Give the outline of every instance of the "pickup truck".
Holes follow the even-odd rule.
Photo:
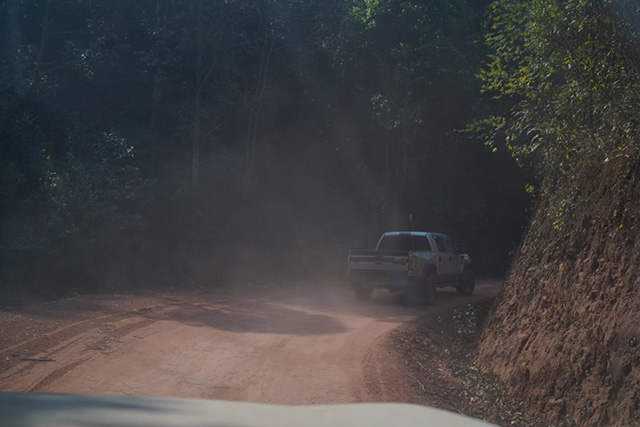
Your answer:
[[[348,257],[348,277],[357,299],[368,299],[375,288],[385,288],[393,292],[404,292],[406,302],[412,304],[425,303],[430,304],[435,301],[437,287],[454,286],[461,295],[473,295],[475,283],[470,256],[455,247],[450,238],[443,234],[430,232],[412,231],[385,232],[379,240],[375,250],[350,250]]]

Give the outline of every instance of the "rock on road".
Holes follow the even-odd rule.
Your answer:
[[[428,312],[432,313],[497,295],[501,281],[478,281],[475,296],[460,297],[452,290],[439,290],[437,304],[427,307],[411,308],[400,305],[396,296],[383,291],[375,292],[371,301],[357,302],[345,286],[308,287],[291,290],[264,290],[226,295],[202,293],[178,293],[145,298],[143,307],[105,310],[98,301],[90,305],[83,317],[26,340],[2,345],[0,356],[6,368],[0,375],[0,391],[22,391],[145,395],[217,399],[286,404],[337,403],[401,400],[389,380],[398,364],[383,339],[391,330]],[[65,317],[65,311],[52,309],[40,314],[37,306],[29,309],[29,319],[52,321],[52,317]],[[20,356],[35,358],[48,356],[55,360],[47,362],[22,361]]]

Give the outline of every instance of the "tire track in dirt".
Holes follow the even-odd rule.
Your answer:
[[[105,355],[108,346],[112,343],[139,329],[152,325],[158,321],[154,319],[143,319],[143,320],[128,324],[118,327],[114,330],[109,332],[109,336],[102,338],[95,342],[86,343],[86,349],[79,354],[85,354],[94,351],[98,351]],[[70,372],[92,358],[94,355],[90,355],[74,361],[56,369],[27,390],[30,392],[38,391],[52,384],[58,379]],[[77,343],[82,341],[82,337],[78,337],[70,342],[65,344],[54,351],[49,355],[55,355]]]
[[[82,359],[74,361],[56,369],[52,372],[45,376],[45,377],[29,388],[25,391],[32,392],[36,392],[51,384],[59,378],[71,371],[85,362],[92,357],[87,357]]]
[[[23,341],[0,350],[0,370],[7,367],[2,366],[2,362],[8,356],[12,354],[19,354],[23,357],[30,357],[35,354],[45,351],[52,342],[59,342],[79,334],[85,331],[93,325],[109,322],[117,321],[141,314],[138,310],[132,310],[127,312],[110,314],[96,317],[76,322],[61,328],[48,332],[37,337]],[[149,310],[159,310],[169,308],[167,304],[165,304],[149,307]]]
[[[77,328],[91,326],[90,329],[81,331],[77,329],[64,328],[63,335],[52,333],[51,337],[65,336],[73,331],[78,333],[54,346],[46,348],[28,357],[37,357],[45,355],[55,360],[46,363],[56,365],[62,362],[63,366],[57,367],[33,384],[20,387],[26,391],[37,391],[53,383],[63,376],[92,358],[93,354],[77,360],[78,356],[97,351],[106,355],[112,348],[114,343],[122,344],[121,338],[135,331],[153,324],[160,320],[153,318],[143,318],[139,320],[141,311],[135,310],[119,314],[119,321],[107,323],[114,328],[105,332],[101,330],[105,325],[102,321],[107,319],[114,320],[114,316],[101,316],[94,319],[76,323],[72,328]],[[7,383],[13,378],[27,376],[31,370],[43,371],[48,369],[39,362],[24,361],[20,364],[3,372],[0,378],[0,384]],[[97,340],[93,339],[96,334],[104,335]],[[164,306],[155,306],[165,308],[163,312],[172,308]],[[149,309],[141,313],[149,313]],[[42,373],[35,374],[41,377]]]

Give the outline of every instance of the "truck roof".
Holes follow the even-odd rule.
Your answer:
[[[390,235],[404,235],[423,236],[429,234],[440,235],[444,235],[441,233],[422,231],[389,231],[391,232],[387,232],[383,233],[383,236]]]

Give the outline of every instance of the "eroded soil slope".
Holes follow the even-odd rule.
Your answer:
[[[530,411],[538,413],[548,424],[567,425],[640,425],[640,163],[627,161],[595,166],[598,162],[584,162],[572,179],[558,187],[555,194],[542,200],[485,330],[480,349],[480,362],[484,369],[496,375],[515,393],[526,399]]]

